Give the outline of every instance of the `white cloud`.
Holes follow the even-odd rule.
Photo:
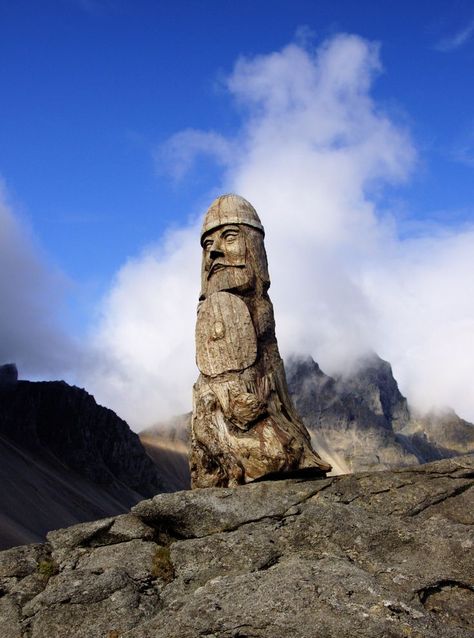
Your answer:
[[[208,132],[192,129],[187,129],[174,135],[160,148],[155,153],[155,163],[159,173],[164,171],[171,174],[175,181],[180,181],[193,167],[199,155],[209,155],[222,164],[226,164],[231,161],[232,153],[232,143],[223,136],[215,132]]]
[[[61,309],[68,284],[65,278],[49,264],[36,245],[29,227],[13,211],[7,200],[6,188],[0,180],[0,364],[11,362],[17,363],[21,377],[33,377],[37,375],[53,377],[74,366],[77,353],[74,344],[66,335],[61,326]]]
[[[449,52],[455,50],[459,48],[469,41],[474,33],[474,20],[471,20],[468,24],[453,35],[441,39],[437,44],[435,48],[441,52]]]
[[[199,230],[197,226],[169,233],[162,246],[150,246],[136,259],[131,260],[122,267],[103,305],[100,324],[93,337],[92,347],[96,354],[86,374],[88,389],[92,390],[99,402],[114,409],[133,426],[149,424],[158,418],[188,411],[191,403],[192,386],[197,376],[197,370],[194,365],[194,328],[197,300],[199,292],[200,248],[198,240]]]
[[[236,191],[254,204],[264,222],[272,283],[270,293],[275,306],[279,342],[283,354],[310,352],[327,372],[342,371],[370,348],[391,361],[406,395],[422,407],[449,404],[474,421],[474,399],[471,388],[474,371],[474,292],[473,287],[474,231],[467,229],[449,233],[426,227],[424,236],[400,241],[396,219],[381,213],[377,203],[385,185],[407,180],[416,165],[416,152],[407,131],[381,111],[371,95],[372,82],[381,70],[378,46],[357,37],[343,34],[326,41],[315,53],[293,43],[276,53],[238,61],[227,81],[227,89],[242,113],[242,129],[232,140],[217,132],[185,131],[174,136],[166,146],[173,176],[183,178],[201,152],[213,154],[224,169],[220,192]],[[190,407],[191,384],[195,376],[193,334],[199,279],[199,230],[195,225],[170,234],[163,248],[156,245],[122,268],[103,307],[103,318],[96,334],[96,345],[108,353],[114,372],[88,384],[101,399],[138,427]]]

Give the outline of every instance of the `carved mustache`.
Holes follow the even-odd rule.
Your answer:
[[[221,260],[217,260],[213,262],[208,270],[208,278],[213,274],[218,271],[225,268],[244,268],[246,263],[229,263],[225,261]]]

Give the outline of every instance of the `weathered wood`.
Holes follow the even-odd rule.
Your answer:
[[[203,251],[200,299],[196,329],[196,360],[201,373],[194,387],[193,398],[192,441],[190,458],[192,487],[229,486],[246,483],[264,477],[301,473],[324,474],[331,469],[312,448],[309,434],[297,414],[289,397],[283,363],[278,350],[272,305],[267,292],[270,284],[264,241],[264,231],[257,214],[249,202],[236,195],[225,195],[214,201],[206,215],[201,236]]]
[[[255,331],[249,311],[246,305],[238,296],[225,292],[216,292],[203,302],[199,311],[196,329],[197,366],[204,375],[215,376],[228,371],[237,371],[245,369],[255,362],[257,353],[257,344]]]

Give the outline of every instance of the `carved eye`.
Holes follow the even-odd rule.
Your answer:
[[[238,234],[238,231],[230,230],[223,234],[223,238],[224,238],[226,242],[231,242],[235,240]]]
[[[213,243],[213,241],[211,240],[207,240],[203,242],[203,247],[205,250],[209,250]]]

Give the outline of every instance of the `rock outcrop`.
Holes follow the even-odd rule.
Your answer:
[[[7,382],[0,384],[0,524],[0,548],[26,542],[42,540],[49,529],[126,511],[132,505],[144,497],[151,496],[165,489],[155,465],[146,453],[137,435],[112,411],[96,404],[94,398],[85,391],[62,382],[37,382],[19,381],[10,371]]]
[[[211,638],[382,638],[469,638],[474,632],[474,536],[474,457],[465,456],[407,469],[358,474],[315,480],[293,479],[220,489],[214,488],[158,495],[135,506],[131,513],[51,532],[46,544],[19,547],[0,553],[0,638],[16,638]]]

